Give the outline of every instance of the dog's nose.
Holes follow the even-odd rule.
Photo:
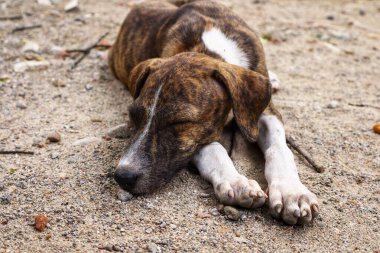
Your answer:
[[[129,190],[130,191],[135,185],[137,181],[139,175],[137,173],[131,172],[127,170],[124,168],[119,168],[115,170],[114,177],[116,181],[120,186],[122,188],[128,191]]]

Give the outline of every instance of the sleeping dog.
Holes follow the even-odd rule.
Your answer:
[[[243,20],[227,8],[215,2],[203,0],[188,0],[174,3],[162,2],[147,2],[134,6],[122,25],[117,38],[108,55],[109,65],[115,77],[125,84],[135,100],[129,109],[129,116],[135,130],[129,147],[122,157],[115,172],[115,179],[121,188],[135,194],[142,194],[150,192],[169,180],[177,171],[191,162],[197,167],[201,176],[212,184],[218,200],[227,205],[236,205],[246,208],[259,208],[268,200],[270,213],[275,217],[282,219],[289,224],[303,224],[308,223],[317,216],[319,207],[316,196],[303,185],[299,178],[293,155],[287,145],[281,117],[270,101],[271,97],[272,87],[266,65],[263,48],[258,37]],[[255,180],[249,180],[236,170],[225,148],[219,143],[223,129],[226,125],[230,111],[233,111],[234,121],[243,135],[248,141],[257,142],[265,156],[265,175],[269,188],[264,192]]]

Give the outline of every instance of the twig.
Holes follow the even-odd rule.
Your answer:
[[[37,28],[41,28],[43,26],[39,24],[36,25],[24,26],[17,27],[12,30],[12,34],[13,33],[21,31],[33,29]]]
[[[0,17],[0,21],[11,20],[19,20],[23,18],[23,16],[21,15],[16,15],[14,16],[4,16]]]
[[[362,107],[369,107],[373,108],[380,109],[380,107],[367,104],[363,104],[361,103],[357,104],[353,103],[349,103],[347,104],[351,106]]]
[[[67,50],[68,53],[78,52],[84,54],[76,60],[72,66],[71,69],[73,69],[88,55],[91,51],[93,49],[99,46],[98,44],[110,33],[108,32],[106,33],[100,37],[98,39],[96,42],[86,48],[82,49],[75,49]]]
[[[289,135],[288,137],[287,135],[286,139],[287,143],[303,157],[304,157],[311,166],[319,173],[323,173],[325,170],[326,169],[322,166],[317,165],[315,161],[300,148]]]
[[[0,154],[23,154],[30,155],[34,155],[34,152],[32,151],[26,151],[10,150],[0,150]]]

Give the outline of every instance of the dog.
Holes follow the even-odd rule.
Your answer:
[[[165,2],[144,2],[133,7],[123,23],[117,37],[108,54],[108,64],[115,77],[125,84],[135,101],[129,108],[129,118],[135,129],[129,148],[121,158],[114,175],[116,182],[125,190],[137,195],[151,192],[170,180],[176,172],[191,162],[196,166],[201,176],[212,184],[217,198],[223,204],[240,206],[246,208],[259,208],[268,200],[270,214],[284,221],[288,224],[308,224],[318,215],[319,209],[317,197],[302,184],[299,178],[293,155],[286,143],[285,133],[280,113],[275,108],[271,101],[272,86],[266,65],[264,51],[258,36],[246,23],[228,8],[216,2],[204,0],[186,0],[173,3]],[[223,130],[227,123],[230,110],[233,114],[235,123],[247,141],[258,143],[265,156],[265,177],[268,183],[268,188],[265,193],[255,180],[249,180],[236,170],[226,150],[220,143]]]

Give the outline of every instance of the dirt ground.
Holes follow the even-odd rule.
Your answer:
[[[127,144],[127,140],[112,138],[108,140],[102,137],[112,128],[128,121],[127,109],[132,100],[126,89],[112,77],[102,61],[97,50],[93,50],[75,69],[70,70],[77,54],[64,58],[59,48],[83,48],[93,43],[104,33],[111,32],[106,39],[112,42],[129,8],[126,0],[80,0],[79,10],[68,12],[63,11],[66,2],[57,0],[50,6],[42,5],[33,0],[0,0],[0,17],[22,15],[22,19],[0,20],[0,150],[23,150],[34,151],[34,155],[0,155],[0,252],[95,252],[107,250],[132,252],[380,252],[380,214],[380,136],[372,132],[372,126],[380,120],[380,43],[380,1],[353,1],[259,0],[243,1],[233,0],[224,2],[243,17],[252,28],[262,35],[269,69],[277,73],[282,83],[281,90],[272,97],[283,115],[287,131],[317,162],[328,169],[323,173],[317,173],[296,156],[301,179],[320,199],[321,214],[311,225],[303,227],[289,226],[270,217],[267,207],[254,211],[241,209],[243,219],[233,222],[215,210],[217,202],[208,183],[202,180],[199,175],[184,170],[169,184],[152,195],[135,198],[125,203],[117,199],[118,187],[110,175]],[[265,187],[263,176],[264,160],[256,144],[246,144],[240,136],[233,157],[236,166],[243,174],[256,179]],[[28,60],[48,61],[49,65],[37,70],[15,71],[15,64]],[[34,230],[34,216],[44,213],[50,221],[44,232]],[[49,133],[57,130],[63,139],[59,142],[43,145]],[[35,41],[40,46],[36,53],[22,52],[23,44]],[[11,32],[17,27],[38,24],[43,27]]]

